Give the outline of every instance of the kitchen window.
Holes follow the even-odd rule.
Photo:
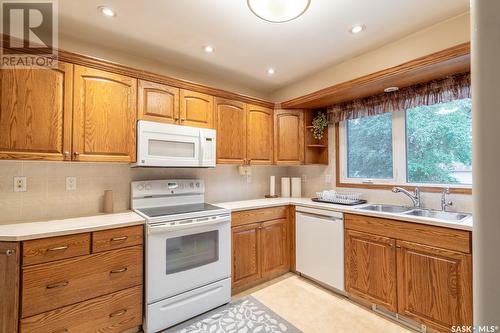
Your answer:
[[[471,98],[467,98],[439,104],[418,106],[404,110],[342,121],[339,125],[339,162],[341,186],[347,184],[371,184],[437,186],[444,186],[470,188],[472,183],[472,138],[471,115]]]

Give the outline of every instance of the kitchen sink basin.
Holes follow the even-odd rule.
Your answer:
[[[400,206],[393,205],[377,204],[372,204],[364,207],[356,208],[360,210],[365,210],[378,212],[393,213],[397,214],[399,213],[403,213],[411,210],[411,208]]]
[[[461,221],[472,215],[469,214],[450,212],[439,211],[423,209],[413,209],[402,213],[405,215],[409,215],[421,217],[431,218],[452,221]]]

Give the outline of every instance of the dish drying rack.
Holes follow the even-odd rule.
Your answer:
[[[366,200],[362,200],[361,197],[362,194],[358,192],[339,192],[332,190],[327,190],[320,192],[316,192],[317,198],[313,198],[313,201],[325,202],[330,203],[348,205],[355,205],[359,204],[366,203]]]

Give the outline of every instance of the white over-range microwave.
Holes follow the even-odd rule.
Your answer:
[[[212,129],[208,129],[160,123],[140,120],[137,127],[137,161],[133,166],[140,167],[216,167],[216,131]]]

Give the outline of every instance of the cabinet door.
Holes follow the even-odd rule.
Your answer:
[[[138,119],[159,122],[163,123],[174,124],[179,122],[179,89],[165,85],[141,80],[140,79],[138,89]]]
[[[9,159],[65,160],[70,159],[71,139],[73,80],[73,65],[60,62],[57,69],[4,69],[0,71],[0,158]]]
[[[0,332],[3,333],[18,332],[18,321],[20,282],[20,242],[0,242]]]
[[[398,241],[397,245],[398,295],[398,312],[403,315],[426,324],[436,330],[449,332],[452,326],[472,325],[472,262],[471,255],[403,241]]]
[[[213,112],[214,114],[213,105],[213,96],[182,89],[180,91],[180,123],[181,125],[205,128],[215,128]]]
[[[298,165],[303,163],[304,159],[304,129],[303,110],[276,110],[274,113],[274,160],[277,165]]]
[[[246,161],[246,116],[245,112],[246,108],[245,103],[220,98],[216,98],[215,101],[217,137],[217,163],[226,164],[244,164]]]
[[[273,110],[259,106],[247,105],[247,158],[251,164],[273,164]]]
[[[137,80],[132,78],[95,69],[88,68],[81,66],[75,66],[75,77],[74,88],[75,92],[74,111],[73,160],[85,161],[134,162],[136,153],[135,137],[136,111]]]
[[[397,302],[396,295],[396,265],[395,240],[390,238],[348,230],[346,230],[345,241],[345,274],[346,290],[351,294],[382,306],[391,311],[396,312],[397,310],[396,306]]]
[[[260,239],[259,234],[260,223],[256,223],[232,228],[232,289],[237,288],[256,281],[261,277],[260,248]]]
[[[288,248],[287,225],[287,219],[280,219],[269,221],[262,223],[261,236],[262,258],[262,277],[270,277],[289,270],[290,266],[290,253]]]

